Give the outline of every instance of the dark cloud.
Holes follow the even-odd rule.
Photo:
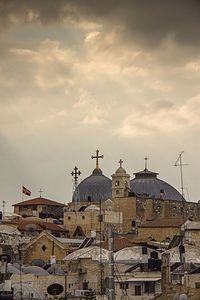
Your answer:
[[[163,0],[153,0],[149,1],[145,0],[83,0],[61,0],[57,1],[53,0],[28,0],[6,0],[0,2],[0,17],[1,27],[11,26],[13,22],[17,20],[24,23],[35,22],[41,22],[46,24],[54,22],[60,22],[68,17],[72,19],[77,20],[84,18],[88,20],[102,22],[110,26],[122,26],[124,29],[123,36],[130,41],[133,39],[137,42],[145,43],[150,46],[156,47],[163,39],[172,34],[177,42],[184,45],[193,46],[199,44],[200,22],[200,1],[196,0],[175,0],[170,2]]]

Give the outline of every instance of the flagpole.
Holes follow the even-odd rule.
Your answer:
[[[22,202],[24,199],[23,188],[23,184],[21,188],[22,196]]]

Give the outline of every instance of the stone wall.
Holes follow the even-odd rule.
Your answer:
[[[146,240],[150,237],[151,237],[157,241],[162,241],[166,239],[168,237],[172,238],[175,234],[176,235],[180,234],[180,228],[170,227],[170,226],[168,227],[161,227],[163,228],[154,227],[150,228],[152,227],[145,228],[147,227],[139,227],[138,230],[138,238],[145,240]]]
[[[63,259],[68,253],[68,249],[63,248],[59,246],[54,242],[47,237],[47,236],[44,235],[36,239],[36,241],[26,248],[25,261],[27,263],[32,263],[30,262],[34,259],[41,259],[47,262],[49,261],[51,256],[54,255],[55,255],[57,260]]]

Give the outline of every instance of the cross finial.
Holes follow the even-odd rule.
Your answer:
[[[147,163],[148,157],[146,155],[144,159],[145,161],[145,170],[147,170]]]
[[[103,155],[99,155],[99,150],[96,150],[96,156],[91,156],[92,159],[96,159],[96,167],[98,170],[99,166],[99,158],[102,158],[102,160],[104,156]]]
[[[122,167],[123,161],[121,158],[119,161],[120,167]]]
[[[74,167],[74,171],[71,172],[71,174],[74,178],[75,183],[77,183],[78,179],[78,176],[82,175],[81,174],[81,170],[80,172],[76,166]]]
[[[39,192],[38,190],[39,194],[39,195],[41,199],[42,192],[43,192],[41,188],[40,188]]]

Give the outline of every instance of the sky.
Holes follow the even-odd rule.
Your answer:
[[[0,0],[0,205],[5,201],[7,210],[11,210],[12,204],[22,200],[21,189],[22,185],[31,190],[33,197],[37,197],[39,189],[43,190],[42,196],[54,200],[67,203],[71,200],[73,185],[71,172],[76,165],[82,173],[80,180],[90,175],[95,166],[95,161],[90,158],[98,148],[104,157],[99,163],[104,174],[109,177],[114,173],[118,166],[119,159],[123,159],[126,171],[133,177],[133,173],[144,169],[144,156],[148,157],[148,168],[159,173],[159,178],[165,180],[180,191],[180,170],[174,164],[180,152],[184,151],[182,158],[185,165],[183,169],[185,194],[187,200],[197,202],[200,198],[199,171],[200,125],[200,2],[196,0],[176,0],[172,1],[158,0],[57,0]]]

